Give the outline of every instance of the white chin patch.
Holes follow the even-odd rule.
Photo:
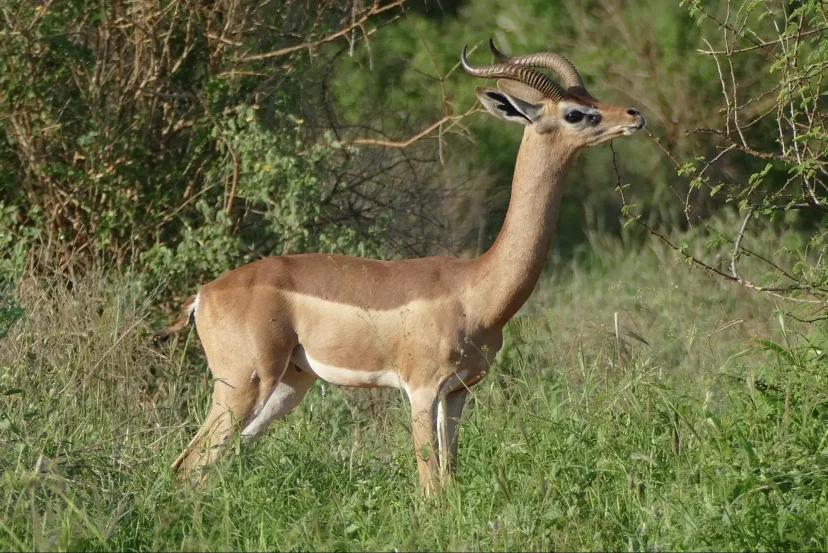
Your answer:
[[[623,135],[625,136],[629,136],[633,134],[639,130],[639,127],[628,127],[623,130]]]

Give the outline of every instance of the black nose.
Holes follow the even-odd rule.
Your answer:
[[[630,108],[626,110],[626,113],[632,116],[639,116],[641,115],[640,112],[633,108]]]

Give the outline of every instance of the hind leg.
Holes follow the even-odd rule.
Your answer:
[[[183,451],[170,466],[172,470],[183,475],[187,474],[199,461],[192,455],[199,449],[204,438],[215,426],[219,417],[223,410],[219,408],[216,402],[214,393],[213,404],[209,413],[201,427]]]
[[[254,439],[260,435],[267,427],[272,422],[280,419],[298,406],[316,379],[316,377],[300,369],[295,365],[291,364],[278,383],[273,388],[268,397],[260,407],[256,416],[245,427],[242,432],[242,436]]]
[[[202,335],[202,341],[215,382],[211,409],[201,428],[185,450],[172,465],[172,469],[179,473],[179,478],[185,477],[195,469],[211,464],[217,460],[225,443],[239,428],[243,429],[253,421],[282,378],[288,365],[292,346],[288,344],[272,345],[270,350],[256,346],[268,342],[236,333],[233,341],[215,339],[212,334]]]
[[[243,425],[242,437],[254,439],[262,433],[270,423],[283,417],[295,408],[305,396],[316,378],[294,366],[290,366],[278,383],[274,386],[264,400],[254,407],[252,415],[248,415],[249,421]],[[229,412],[231,417],[227,417],[228,411],[221,401],[216,401],[214,395],[214,402],[210,412],[202,427],[184,451],[172,465],[173,470],[181,470],[184,475],[188,474],[193,468],[214,462],[220,453],[220,448],[237,426],[232,419],[235,412],[237,420],[244,408]]]
[[[185,450],[172,465],[173,470],[179,472],[179,478],[186,478],[194,469],[211,464],[217,460],[225,443],[236,431],[239,427],[252,418],[254,408],[260,395],[258,382],[240,382],[236,379],[216,380],[211,409],[201,428]]]

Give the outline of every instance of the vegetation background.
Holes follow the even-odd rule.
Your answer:
[[[828,549],[828,384],[826,282],[828,8],[820,0],[547,0],[218,1],[166,0],[3,0],[0,17],[0,548],[26,550],[266,549],[271,550]],[[575,61],[594,96],[639,108],[648,119],[648,133],[585,153],[572,170],[553,255],[532,299],[507,329],[505,346],[486,381],[473,390],[462,428],[458,480],[443,497],[425,501],[417,494],[405,404],[397,393],[316,387],[301,406],[255,444],[236,444],[206,488],[177,487],[167,467],[204,417],[210,390],[209,372],[193,332],[162,348],[148,338],[199,284],[252,259],[289,252],[326,251],[385,258],[433,254],[477,255],[491,243],[502,222],[521,130],[480,114],[472,92],[476,83],[458,69],[459,51],[467,43],[477,64],[492,60],[484,45],[490,35],[508,53],[554,50]]]

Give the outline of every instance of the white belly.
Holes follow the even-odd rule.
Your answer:
[[[371,371],[363,371],[330,365],[314,359],[306,353],[302,346],[298,346],[292,356],[291,361],[307,372],[329,383],[338,385],[356,387],[382,387],[403,388],[403,384],[397,373],[393,370]]]

